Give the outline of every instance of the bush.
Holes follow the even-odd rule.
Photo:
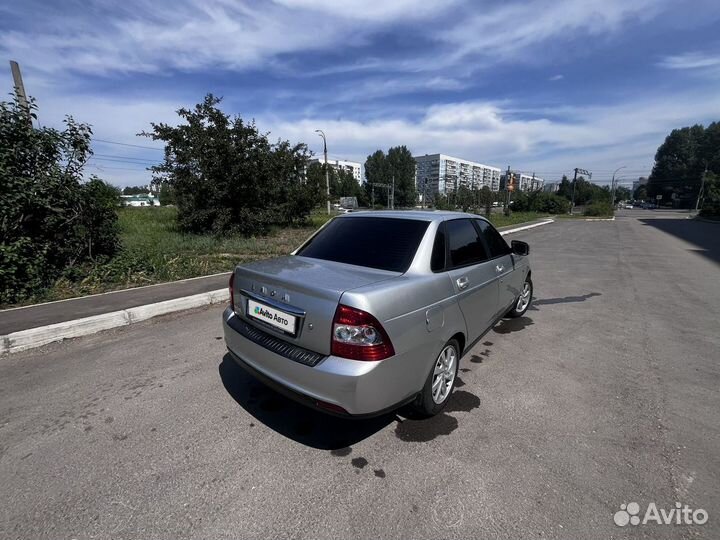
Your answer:
[[[65,273],[71,274],[83,263],[106,259],[114,254],[118,246],[117,217],[115,213],[119,192],[98,178],[83,183],[82,167],[90,155],[90,128],[67,117],[64,131],[49,128],[33,129],[28,120],[28,114],[34,115],[35,105],[31,100],[30,111],[23,110],[16,99],[12,103],[0,102],[0,191],[3,195],[0,199],[0,304],[13,303],[40,292]]]
[[[217,107],[221,100],[209,94],[203,102],[190,109],[181,109],[176,112],[186,123],[176,126],[152,123],[152,132],[142,134],[165,143],[165,159],[162,165],[153,167],[154,183],[170,186],[178,212],[178,225],[184,232],[221,234],[236,233],[248,236],[265,233],[274,225],[292,225],[305,222],[314,206],[319,203],[317,186],[311,186],[305,176],[310,154],[305,144],[292,145],[287,141],[269,142],[266,134],[260,133],[254,123],[246,123],[239,117],[229,117]]]
[[[583,215],[588,216],[612,216],[614,212],[612,206],[609,202],[595,202],[586,207],[584,211]]]
[[[536,193],[534,199],[532,209],[538,212],[553,214],[564,214],[569,212],[570,208],[570,203],[566,198],[550,193]]]
[[[519,192],[513,195],[512,202],[512,211],[519,212],[526,212],[530,211],[543,213],[556,214],[563,214],[569,212],[569,201],[565,198],[552,193],[537,192],[529,193]]]

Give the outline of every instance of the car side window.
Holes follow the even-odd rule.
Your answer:
[[[501,234],[490,224],[484,220],[476,219],[475,222],[490,252],[490,258],[495,258],[509,254],[511,251]]]
[[[444,270],[446,265],[445,258],[446,260],[446,241],[445,224],[441,223],[438,228],[435,237],[431,259],[431,270],[434,272],[440,272]]]
[[[449,267],[454,268],[482,262],[489,258],[484,245],[479,236],[478,232],[469,219],[459,219],[445,222],[448,246],[449,262]]]

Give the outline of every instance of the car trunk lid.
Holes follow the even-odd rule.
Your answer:
[[[299,256],[288,256],[241,265],[235,269],[234,292],[236,313],[258,328],[298,346],[323,354],[330,354],[330,343],[333,317],[342,294],[346,291],[403,275],[399,272],[368,268],[330,261]]]

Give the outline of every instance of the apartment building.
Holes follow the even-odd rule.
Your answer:
[[[421,156],[415,156],[416,168],[416,188],[421,198],[425,193],[428,199],[438,195],[446,195],[455,191],[461,186],[473,189],[480,189],[485,186],[494,191],[498,191],[500,187],[500,169],[482,164],[442,154],[428,154]]]
[[[337,171],[343,171],[350,172],[355,180],[360,184],[362,183],[362,167],[360,163],[349,161],[332,159],[328,158],[328,165]],[[324,163],[324,156],[318,156],[311,158],[310,162],[318,162],[322,164]]]
[[[527,192],[534,191],[539,191],[543,190],[544,183],[544,179],[535,176],[522,173],[518,171],[509,171],[515,175],[515,190]],[[503,174],[500,184],[500,189],[505,189],[506,174]]]

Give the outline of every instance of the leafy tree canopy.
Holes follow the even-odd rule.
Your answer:
[[[247,123],[239,116],[229,116],[219,109],[220,99],[208,93],[203,102],[190,109],[182,108],[176,111],[184,123],[177,126],[151,123],[152,131],[142,134],[165,143],[164,163],[152,168],[155,182],[167,182],[172,189],[178,210],[178,222],[181,229],[190,232],[238,233],[249,235],[264,233],[273,225],[289,225],[304,222],[317,202],[317,191],[305,182],[305,174],[310,156],[307,146],[303,143],[295,144],[281,140],[271,144],[267,134],[259,132],[254,122]]]
[[[104,260],[113,255],[119,247],[116,209],[120,191],[95,177],[86,182],[83,176],[83,168],[91,154],[91,127],[66,117],[64,130],[44,127],[36,130],[29,122],[28,111],[15,99],[11,102],[0,102],[0,258],[0,304],[12,303],[37,294],[63,275],[72,274],[80,265]],[[34,100],[30,100],[30,114],[34,117],[36,108]]]

